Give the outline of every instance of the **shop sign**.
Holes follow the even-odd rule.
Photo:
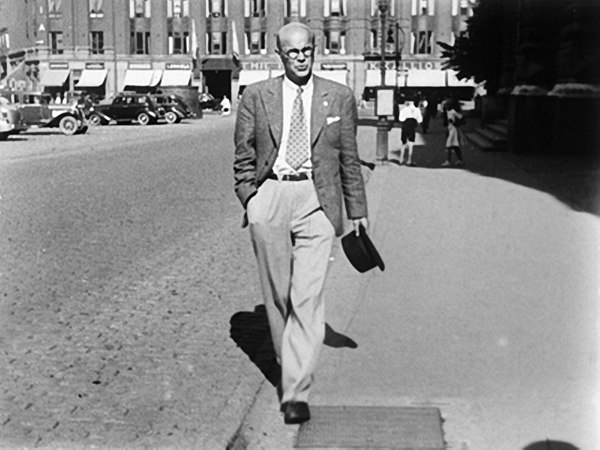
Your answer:
[[[102,62],[89,62],[85,64],[85,69],[97,70],[104,69],[105,67],[104,63]]]
[[[192,68],[190,63],[166,63],[165,65],[165,69],[168,70],[191,70]]]
[[[321,70],[347,70],[347,64],[345,63],[321,63],[320,68],[321,66]]]
[[[274,62],[270,62],[265,61],[261,62],[242,62],[242,70],[266,70],[264,71],[273,70],[282,70],[281,64]]]
[[[140,69],[140,70],[147,69],[152,69],[152,64],[150,63],[130,62],[128,66],[128,68],[133,70]]]
[[[442,69],[440,61],[422,61],[416,60],[410,61],[399,61],[399,68],[401,71],[414,70],[438,70]],[[380,70],[381,65],[381,61],[368,61],[367,64],[367,70]],[[386,70],[395,70],[396,66],[394,61],[386,61],[385,64]]]
[[[49,69],[52,70],[67,70],[69,69],[69,65],[68,62],[50,62],[49,65]]]

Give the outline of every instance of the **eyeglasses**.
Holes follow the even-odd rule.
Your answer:
[[[306,58],[310,58],[313,54],[314,48],[310,46],[308,46],[301,49],[301,50],[294,48],[289,50],[283,53],[290,59],[295,60],[300,56],[301,52]]]

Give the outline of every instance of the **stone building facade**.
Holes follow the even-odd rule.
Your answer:
[[[471,88],[472,82],[457,79],[452,71],[443,70],[438,41],[452,43],[455,37],[466,30],[466,22],[475,4],[472,0],[95,0],[0,0],[0,86],[21,89],[44,89],[51,92],[88,91],[105,98],[123,89],[149,90],[172,86],[195,86],[218,97],[226,95],[234,100],[248,83],[281,73],[282,67],[275,52],[275,34],[279,27],[290,21],[303,21],[315,31],[317,43],[315,69],[319,74],[347,84],[360,96],[366,89],[381,83],[381,61],[386,65],[385,83],[410,90]],[[381,55],[382,36],[385,48],[383,59]]]

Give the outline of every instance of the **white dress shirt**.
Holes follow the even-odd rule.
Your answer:
[[[296,97],[298,86],[284,76],[283,85],[283,126],[281,143],[279,148],[277,157],[273,168],[273,172],[278,175],[296,174],[303,172],[311,172],[312,168],[310,142],[310,134],[311,114],[312,98],[314,87],[312,75],[306,85],[302,86],[302,100],[304,111],[304,117],[306,122],[308,148],[308,159],[295,171],[286,161],[286,150],[290,129],[290,125],[294,101]]]

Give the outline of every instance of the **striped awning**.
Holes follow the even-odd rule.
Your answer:
[[[406,79],[406,87],[446,87],[446,71],[432,69],[430,70],[409,70]]]
[[[189,85],[191,77],[192,72],[188,69],[184,70],[179,70],[172,69],[168,70],[164,70],[162,76],[160,86],[185,86]]]
[[[246,86],[253,83],[260,81],[265,80],[269,78],[269,70],[242,70],[239,74],[239,86]]]
[[[453,70],[448,70],[448,86],[455,87],[476,87],[477,84],[472,78],[468,79],[459,79],[457,76],[457,72]]]
[[[312,72],[317,76],[346,85],[347,83],[347,70],[316,70]]]
[[[82,73],[81,77],[77,83],[75,87],[80,88],[85,88],[98,87],[102,85],[105,81],[107,74],[107,69],[85,69]]]
[[[71,71],[67,69],[53,70],[50,69],[43,72],[40,79],[40,84],[46,87],[62,87],[65,83]]]
[[[162,70],[140,69],[128,69],[125,76],[124,82],[123,86],[130,86],[149,87],[156,86],[160,80],[162,75]]]
[[[367,70],[366,77],[365,87],[373,87],[381,85],[381,75],[380,70]],[[385,75],[385,86],[396,86],[396,70],[386,70]]]

